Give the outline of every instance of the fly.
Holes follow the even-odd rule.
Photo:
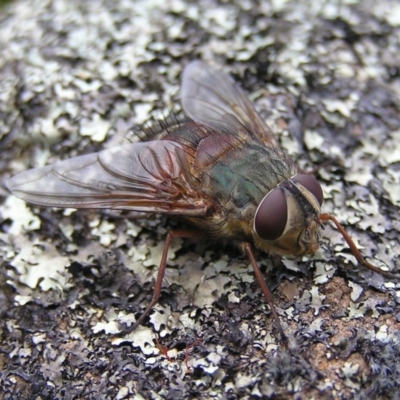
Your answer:
[[[270,254],[285,256],[299,256],[313,254],[318,248],[318,233],[323,222],[331,221],[342,235],[359,263],[373,271],[389,277],[394,276],[376,267],[365,260],[350,237],[333,215],[322,213],[323,195],[321,186],[313,176],[302,173],[283,151],[243,90],[226,74],[200,61],[195,61],[188,64],[183,73],[181,94],[183,111],[189,117],[186,122],[168,128],[166,132],[153,140],[135,143],[69,159],[47,166],[22,172],[6,182],[8,189],[14,194],[27,202],[42,206],[54,207],[122,209],[181,216],[193,226],[193,230],[171,231],[167,236],[151,302],[130,330],[135,329],[145,318],[159,299],[170,243],[173,237],[198,238],[206,236],[215,240],[226,240],[236,243],[248,256],[261,289],[270,307],[281,336],[285,337],[273,304],[272,296],[262,276],[253,253],[254,248]]]

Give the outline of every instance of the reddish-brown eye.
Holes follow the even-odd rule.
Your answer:
[[[299,174],[294,177],[291,179],[295,182],[299,183],[312,193],[317,200],[320,205],[321,206],[322,206],[323,200],[323,193],[322,189],[320,185],[317,181],[312,175]]]
[[[256,212],[254,223],[254,227],[255,231],[260,238],[271,241],[278,239],[282,234],[285,228],[287,220],[287,205],[284,193],[280,188],[276,188],[269,193],[261,202]]]

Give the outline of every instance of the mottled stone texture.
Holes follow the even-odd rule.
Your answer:
[[[180,222],[162,217],[112,212],[56,210],[28,206],[0,187],[0,396],[5,399],[333,399],[400,398],[399,281],[389,281],[358,267],[339,233],[328,225],[321,236],[321,248],[311,259],[283,260],[257,255],[276,300],[277,309],[289,339],[288,350],[280,346],[272,319],[246,258],[235,249],[218,243],[174,241],[160,303],[143,326],[127,336],[117,335],[138,316],[150,298],[165,235]],[[375,265],[399,271],[400,145],[400,6],[394,1],[221,1],[139,0],[46,1],[20,0],[0,9],[0,181],[24,169],[138,139],[140,124],[179,108],[180,75],[184,65],[193,58],[215,63],[241,83],[285,149],[306,171],[321,165],[316,175],[325,192],[324,211],[333,213],[342,222],[364,254]]]

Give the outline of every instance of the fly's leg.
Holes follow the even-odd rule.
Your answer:
[[[369,269],[379,274],[388,278],[393,279],[393,278],[398,279],[399,277],[389,272],[383,270],[371,264],[365,260],[355,244],[349,235],[342,226],[337,220],[336,218],[329,214],[322,214],[318,217],[320,221],[329,221],[333,222],[338,230],[341,234],[345,240],[359,263]]]
[[[146,309],[132,326],[126,330],[121,333],[124,335],[133,331],[140,325],[149,314],[154,306],[158,302],[161,292],[163,279],[167,265],[167,260],[168,252],[172,239],[177,238],[200,238],[205,237],[203,233],[198,231],[184,230],[177,230],[175,231],[170,231],[166,238],[164,247],[153,292],[152,298],[147,308]]]
[[[276,327],[281,337],[282,344],[287,344],[287,339],[280,322],[280,319],[277,313],[275,308],[272,294],[267,285],[264,279],[253,254],[252,248],[249,243],[244,243],[243,245],[246,253],[249,258],[255,274],[256,279],[270,308],[272,314],[275,321]]]

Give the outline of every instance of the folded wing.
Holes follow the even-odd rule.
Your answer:
[[[235,83],[231,77],[223,72],[200,61],[194,61],[187,65],[183,73],[182,84],[182,105],[184,110],[190,118],[197,122],[218,130],[218,129],[235,134],[248,134],[251,139],[258,141],[271,148],[276,152],[281,151],[277,142],[270,130],[260,117],[246,93]]]
[[[206,214],[207,202],[194,186],[195,180],[190,170],[189,155],[186,149],[176,142],[165,140],[154,141],[131,144],[69,159],[51,165],[22,172],[6,182],[8,189],[17,196],[28,202],[43,206],[81,208],[100,208],[121,209],[193,216]]]

